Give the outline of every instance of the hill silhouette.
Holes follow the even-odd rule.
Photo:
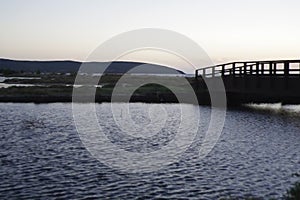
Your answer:
[[[16,71],[30,72],[34,72],[38,71],[44,73],[77,73],[83,63],[74,61],[25,61],[5,59],[0,59],[0,70],[6,69]],[[124,74],[138,66],[146,64],[146,65],[134,71],[134,73],[141,74],[184,74],[184,72],[168,67],[159,65],[142,63],[136,62],[127,62],[120,61],[116,62],[112,62],[105,71],[105,73],[110,74]],[[89,68],[91,70],[83,70],[86,71],[96,72],[95,71],[103,72],[108,63],[106,62],[88,62],[84,63],[85,69]]]

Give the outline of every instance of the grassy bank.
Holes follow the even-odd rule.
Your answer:
[[[80,78],[80,90],[76,86],[74,90],[82,92],[86,96],[85,92],[90,90],[95,96],[95,102],[110,102],[112,94],[117,84],[118,84],[119,92],[114,94],[114,100],[122,102],[126,100],[125,96],[129,94],[131,95],[130,101],[133,102],[158,103],[177,103],[178,101],[172,90],[177,92],[175,93],[183,96],[191,95],[185,89],[188,83],[193,84],[194,78],[186,78],[187,82],[178,81],[178,77],[166,76],[167,77],[160,76],[138,75],[126,75],[127,81],[121,84],[118,83],[121,77],[125,78],[120,75],[103,75],[99,81],[99,77],[95,76],[82,75]],[[72,102],[73,87],[76,77],[74,74],[67,75],[53,74],[43,74],[34,76],[35,79],[15,78],[14,77],[21,76],[21,74],[14,74],[11,78],[4,81],[7,86],[11,85],[12,87],[0,88],[0,102],[27,102],[40,103],[63,102]],[[169,85],[169,88],[155,83],[163,82],[164,84]],[[31,84],[31,87],[24,87],[22,84]],[[145,82],[150,84],[146,84],[139,87],[141,83],[145,83]],[[20,84],[19,86],[12,86],[15,84]]]

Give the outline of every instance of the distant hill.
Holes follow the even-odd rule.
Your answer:
[[[69,61],[21,61],[5,59],[0,59],[0,69],[7,69],[17,71],[30,72],[34,72],[39,71],[43,73],[77,73],[79,69],[82,64],[81,62]],[[150,64],[148,64],[133,73],[142,74],[179,74],[177,73],[184,74],[182,71],[171,68],[165,66]],[[127,72],[137,66],[145,64],[146,63],[130,62],[112,62],[110,66],[106,69],[105,73],[112,74],[123,74]],[[104,67],[107,66],[107,63],[101,62],[91,62],[87,63],[84,63],[87,71],[95,72],[96,71],[103,71]]]

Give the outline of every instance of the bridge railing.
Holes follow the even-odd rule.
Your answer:
[[[195,74],[197,79],[199,77],[207,78],[225,76],[232,76],[237,77],[254,75],[259,76],[300,76],[300,60],[275,60],[271,61],[257,61],[239,62],[235,62],[217,65],[199,69],[197,69]]]

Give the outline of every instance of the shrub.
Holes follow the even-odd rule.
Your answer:
[[[284,199],[289,200],[300,200],[300,182],[299,182],[295,184],[292,188],[288,190],[286,195],[285,195]]]

